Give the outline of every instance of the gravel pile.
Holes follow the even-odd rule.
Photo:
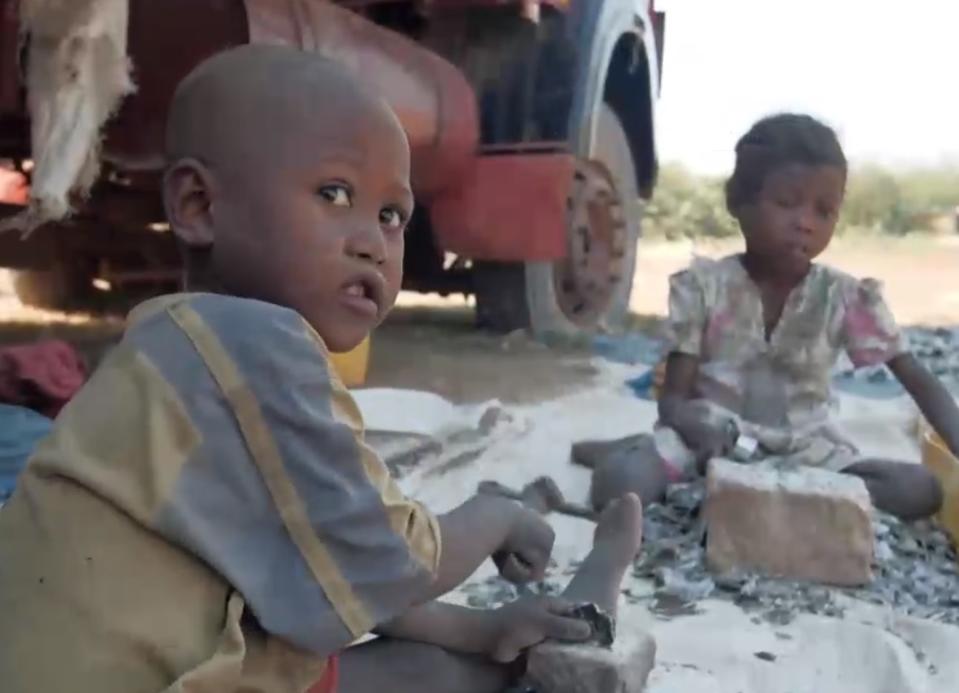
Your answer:
[[[671,486],[665,503],[646,508],[644,547],[633,570],[633,580],[626,578],[623,593],[629,603],[647,603],[651,611],[664,619],[697,613],[697,603],[709,597],[728,600],[772,624],[785,625],[802,613],[839,617],[844,613],[841,594],[879,605],[888,606],[909,615],[959,626],[959,565],[956,550],[943,530],[931,522],[906,524],[891,516],[877,512],[875,519],[876,544],[875,579],[868,587],[853,589],[766,578],[752,573],[721,580],[712,576],[705,566],[705,528],[699,512],[705,495],[703,481]],[[468,605],[480,608],[496,606],[518,597],[517,589],[497,577],[464,586]],[[557,575],[528,589],[531,594],[558,594],[562,587]],[[561,571],[566,577],[574,571],[575,564]],[[656,586],[650,595],[649,580]]]
[[[665,504],[647,508],[645,545],[634,571],[636,577],[652,579],[657,586],[652,608],[667,615],[678,609],[694,607],[696,602],[709,596],[728,599],[774,623],[787,623],[801,612],[840,617],[843,611],[835,596],[843,594],[875,604],[889,606],[913,616],[959,625],[959,565],[955,548],[943,530],[931,521],[907,524],[890,515],[878,512],[875,517],[876,549],[873,583],[863,588],[835,588],[814,584],[772,579],[750,574],[720,581],[712,577],[705,566],[705,528],[699,512],[704,496],[703,481],[672,486]]]

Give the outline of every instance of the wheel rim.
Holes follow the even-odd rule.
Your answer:
[[[622,201],[613,177],[608,168],[600,161],[588,160],[578,162],[568,203],[567,257],[553,264],[553,277],[558,307],[568,319],[578,326],[589,327],[596,325],[609,308],[623,279],[628,231]]]

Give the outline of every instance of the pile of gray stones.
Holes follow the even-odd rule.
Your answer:
[[[732,601],[760,619],[779,625],[789,624],[800,613],[841,617],[844,612],[844,596],[895,609],[899,613],[959,626],[959,556],[947,533],[934,521],[905,523],[892,516],[878,512],[874,515],[875,553],[872,582],[863,588],[842,588],[763,577],[752,573],[718,579],[709,572],[705,559],[705,525],[701,512],[706,490],[703,480],[671,486],[664,502],[646,507],[644,548],[636,562],[632,580],[626,579],[623,591],[626,601],[648,603],[650,610],[664,619],[697,613],[697,603],[710,597]],[[959,393],[959,328],[910,328],[906,331],[913,354],[954,392]],[[836,372],[837,385],[859,391],[895,395],[898,385],[885,367]],[[497,577],[483,583],[464,586],[468,604],[477,607],[491,607],[517,598],[517,589]],[[530,590],[535,593],[556,594],[576,565],[572,565]]]
[[[632,580],[626,579],[623,588],[624,599],[633,603],[647,603],[651,612],[665,619],[698,613],[697,603],[708,598],[728,599],[759,619],[778,625],[787,625],[800,613],[839,617],[845,613],[841,594],[877,605],[889,606],[904,614],[959,626],[959,557],[947,534],[931,520],[907,524],[888,514],[876,513],[874,520],[876,544],[873,582],[862,588],[844,588],[769,578],[751,573],[717,580],[708,570],[705,559],[705,526],[701,512],[705,491],[705,483],[701,480],[671,486],[663,503],[649,506],[645,512],[644,547],[634,566]],[[517,598],[516,588],[495,576],[483,583],[464,586],[468,604],[475,607],[492,607]],[[537,594],[558,594],[561,590],[560,577],[568,576],[577,566],[571,564],[563,572],[530,589]]]
[[[696,601],[709,597],[727,599],[773,623],[785,624],[802,612],[830,616],[842,616],[843,608],[837,596],[843,594],[871,603],[895,608],[899,613],[959,625],[959,567],[956,550],[945,531],[933,521],[905,523],[890,515],[876,512],[874,519],[875,543],[874,578],[869,585],[859,588],[838,588],[815,584],[781,580],[749,574],[718,580],[709,573],[705,561],[705,528],[700,512],[705,494],[703,481],[672,486],[664,503],[647,508],[644,549],[633,571],[636,577],[654,581],[657,587],[651,608],[666,615],[692,608]]]

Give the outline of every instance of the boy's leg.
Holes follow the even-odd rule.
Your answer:
[[[340,657],[340,693],[423,693],[500,693],[508,683],[509,668],[486,659],[448,652],[438,647],[405,641],[382,639],[346,650]],[[628,496],[609,505],[601,516],[596,528],[593,547],[562,595],[571,602],[593,602],[613,615],[618,600],[622,578],[637,554],[642,540],[642,508],[636,496]]]
[[[574,576],[563,592],[563,597],[570,602],[591,602],[610,613],[615,614],[623,576],[632,565],[641,546],[643,525],[641,501],[634,495],[626,495],[608,504],[598,522],[594,533],[593,548],[578,568]]]
[[[461,693],[500,693],[508,686],[509,669],[486,658],[453,653],[436,646],[409,641],[382,638],[347,650],[340,655],[340,677],[338,693]]]
[[[894,515],[904,520],[915,520],[930,517],[940,510],[943,500],[943,490],[935,476],[924,465],[887,460],[871,459],[855,463],[843,469],[843,473],[851,474],[862,478],[868,489],[874,505],[879,509]]]

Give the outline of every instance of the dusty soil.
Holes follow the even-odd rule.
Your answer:
[[[372,387],[398,387],[430,390],[458,402],[498,399],[505,402],[524,403],[548,399],[589,381],[595,371],[589,362],[589,353],[581,346],[565,345],[548,348],[519,333],[504,336],[480,332],[474,328],[473,308],[464,300],[404,295],[399,306],[374,336],[368,383]],[[123,320],[40,310],[22,305],[13,294],[9,274],[0,270],[0,344],[21,343],[37,339],[54,338],[64,339],[75,345],[91,366],[95,366],[106,351],[122,334]]]
[[[404,294],[394,315],[374,336],[369,386],[409,387],[434,391],[456,401],[474,401],[495,398],[508,402],[526,402],[547,399],[588,382],[593,374],[588,352],[583,346],[569,345],[544,347],[519,334],[503,337],[474,330],[471,304],[460,297],[445,298]],[[888,300],[903,325],[959,325],[959,239],[932,239],[836,241],[823,260],[858,276],[871,276],[884,281]],[[41,311],[25,307],[13,296],[8,274],[0,272],[0,343],[21,342],[44,337],[59,337],[72,341],[93,364],[119,336],[123,322]],[[737,250],[737,244],[681,244],[645,243],[641,248],[633,294],[634,329],[645,329],[665,313],[668,275],[685,267],[694,254],[716,257]]]
[[[820,261],[860,277],[873,277],[883,282],[887,299],[899,322],[907,326],[959,325],[959,237],[919,237],[900,239],[878,238],[836,239]],[[631,306],[637,314],[662,314],[666,309],[669,274],[684,268],[695,254],[716,258],[742,249],[739,242],[719,243],[662,243],[641,245]]]
[[[377,387],[403,387],[433,391],[457,402],[498,399],[504,402],[527,403],[549,399],[589,381],[595,371],[589,361],[590,353],[583,348],[570,345],[546,347],[530,339],[523,333],[501,336],[475,330],[473,310],[465,305],[407,306],[398,307],[389,320],[373,337],[369,385]],[[404,303],[419,303],[416,297],[404,297]]]

